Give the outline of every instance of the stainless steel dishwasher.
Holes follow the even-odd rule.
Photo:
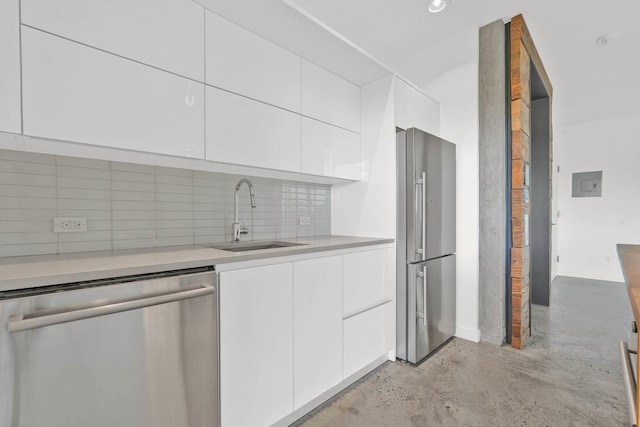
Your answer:
[[[159,427],[210,427],[219,425],[218,392],[217,286],[215,273],[211,267],[134,276],[0,293],[0,427]]]

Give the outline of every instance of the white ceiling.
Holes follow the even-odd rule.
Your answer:
[[[197,0],[204,6],[359,85],[367,84],[393,71],[402,75],[422,88],[442,74],[474,61],[478,47],[469,44],[469,34],[481,26],[501,18],[506,21],[518,13],[523,14],[554,87],[554,124],[558,126],[613,117],[640,112],[640,1],[636,0],[454,0],[446,10],[438,14],[429,14],[426,10],[426,0]],[[605,47],[594,42],[601,34],[620,30],[624,36]]]

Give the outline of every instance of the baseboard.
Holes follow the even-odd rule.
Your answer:
[[[371,363],[345,379],[333,387],[277,422],[272,425],[272,427],[282,427],[289,426],[294,422],[301,418],[354,383],[375,369],[389,360],[389,354],[380,357]]]
[[[455,336],[469,341],[476,342],[476,343],[480,341],[480,330],[478,329],[468,329],[463,327],[457,326]]]

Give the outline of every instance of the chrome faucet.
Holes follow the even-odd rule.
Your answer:
[[[239,219],[239,191],[242,184],[247,184],[249,189],[251,204],[251,208],[256,208],[254,190],[252,183],[249,179],[244,178],[239,180],[235,188],[234,195],[234,221],[232,225],[232,242],[239,242],[239,238],[241,234],[243,235],[248,234],[248,229],[244,226],[240,228]]]

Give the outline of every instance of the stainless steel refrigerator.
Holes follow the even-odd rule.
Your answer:
[[[421,361],[455,334],[456,305],[456,259],[455,255],[456,227],[456,150],[454,144],[415,128],[397,132],[397,168],[398,174],[397,243],[397,357],[413,363]]]

